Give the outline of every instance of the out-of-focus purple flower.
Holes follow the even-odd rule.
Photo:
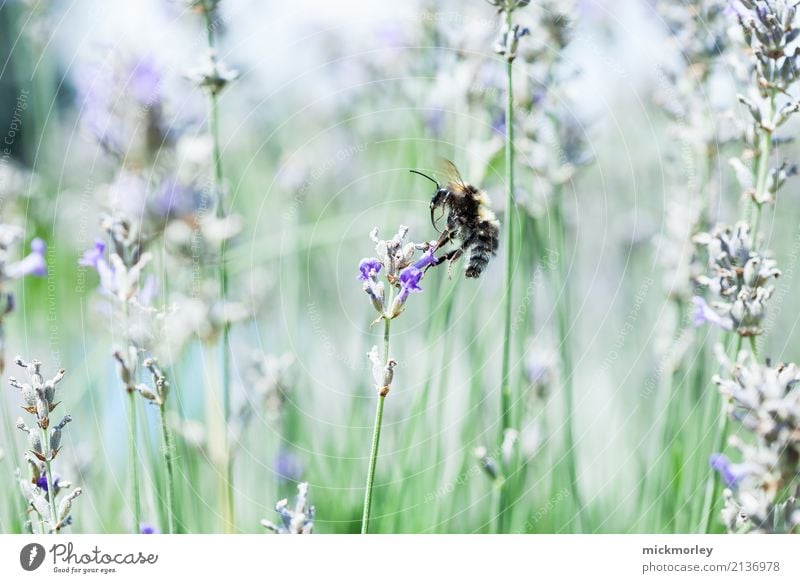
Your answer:
[[[143,104],[147,104],[159,99],[159,89],[161,82],[161,76],[156,65],[155,59],[151,56],[144,56],[135,63],[132,67],[128,84],[134,98],[139,102]]]
[[[280,480],[291,482],[296,482],[300,480],[303,472],[303,465],[298,457],[285,449],[281,448],[275,456],[275,472]]]
[[[425,123],[430,133],[435,136],[441,135],[444,125],[445,117],[443,108],[435,108],[428,113],[425,117]]]
[[[721,328],[728,331],[733,330],[733,322],[731,318],[722,316],[712,309],[707,303],[705,299],[699,296],[694,296],[692,299],[695,309],[693,316],[693,320],[694,326],[698,327],[706,324],[710,324]]]
[[[206,203],[210,204],[207,193],[191,184],[186,183],[174,177],[168,177],[162,181],[149,205],[149,211],[161,219],[186,217],[203,207],[204,198]]]
[[[5,271],[5,275],[11,279],[16,279],[31,275],[31,276],[42,277],[47,275],[47,268],[45,256],[46,248],[45,242],[41,238],[36,238],[31,241],[31,253],[19,261],[8,266]]]
[[[79,261],[79,265],[83,266],[96,268],[99,261],[103,260],[106,245],[104,242],[97,240],[93,247],[84,252]]]
[[[496,115],[493,119],[491,123],[491,127],[493,132],[501,136],[504,136],[506,132],[505,114],[501,112]]]
[[[710,456],[709,460],[709,464],[711,468],[719,473],[728,488],[734,489],[744,476],[742,473],[737,471],[735,465],[730,462],[726,455],[719,453],[715,453]]]
[[[100,62],[93,62],[79,68],[76,80],[82,122],[103,148],[114,155],[127,159],[132,156],[140,163],[140,156],[153,156],[164,143],[169,141],[169,132],[162,114],[161,77],[154,56],[150,55],[141,56],[117,53],[110,47],[108,56]],[[148,114],[143,118],[142,112]]]
[[[161,534],[159,529],[154,525],[150,523],[141,522],[139,526],[139,530],[140,534]]]
[[[105,246],[104,242],[97,240],[93,247],[84,252],[79,261],[79,265],[95,268],[100,278],[101,288],[108,293],[115,293],[115,281],[114,268],[104,259]]]
[[[382,265],[377,258],[365,258],[360,261],[359,268],[359,274],[357,278],[362,281],[367,281],[375,277],[380,272]]]

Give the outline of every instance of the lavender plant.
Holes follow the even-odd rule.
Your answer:
[[[523,208],[534,217],[542,214],[538,207],[546,207],[552,235],[547,247],[550,255],[553,292],[556,298],[556,321],[560,371],[561,396],[567,416],[563,421],[563,460],[576,513],[578,529],[582,528],[583,501],[577,471],[577,450],[574,434],[573,340],[569,333],[573,329],[568,251],[570,242],[569,221],[564,206],[567,187],[576,177],[579,170],[592,162],[592,155],[588,150],[584,122],[571,111],[577,100],[575,82],[581,74],[564,61],[563,53],[571,43],[575,24],[575,7],[570,2],[544,2],[532,9],[531,40],[520,52],[526,75],[526,99],[523,107],[528,113],[522,127],[521,148],[533,171],[533,195],[524,200]],[[540,247],[545,243],[534,236],[534,242]]]
[[[208,131],[212,144],[212,161],[210,186],[217,222],[228,223],[229,213],[226,201],[219,131],[219,96],[226,86],[239,75],[219,59],[217,47],[217,30],[220,23],[218,15],[219,0],[188,0],[187,4],[204,15],[208,52],[204,63],[189,73],[189,78],[206,93],[208,102]],[[220,467],[220,493],[223,505],[223,526],[227,532],[233,532],[235,528],[232,466],[227,443],[227,424],[230,417],[230,348],[229,344],[230,326],[228,319],[224,317],[217,343],[218,379],[212,379],[211,383],[218,384],[221,401],[221,419],[217,422],[222,426],[219,438],[224,441],[219,450],[225,452],[217,461]],[[220,244],[217,261],[218,297],[223,310],[227,309],[229,278],[225,255],[227,238],[223,238]],[[216,389],[209,390],[209,400],[217,400]],[[213,411],[218,408],[211,403],[208,411]]]
[[[710,274],[698,278],[698,283],[709,288],[717,300],[710,306],[701,298],[694,298],[696,324],[711,323],[736,336],[735,347],[736,359],[741,358],[743,339],[749,338],[751,358],[757,358],[757,338],[761,333],[767,305],[773,291],[769,281],[781,274],[769,251],[761,250],[760,221],[764,204],[775,204],[777,192],[795,171],[793,166],[785,162],[772,168],[771,155],[774,146],[781,141],[776,132],[800,107],[791,92],[797,79],[797,57],[793,42],[800,32],[796,22],[796,3],[779,0],[751,1],[745,0],[737,5],[737,17],[745,47],[749,55],[750,85],[747,95],[740,95],[739,100],[748,110],[751,120],[743,136],[744,154],[731,162],[744,192],[743,200],[750,201],[747,208],[748,220],[739,222],[733,227],[717,226],[712,232],[696,236],[695,241],[706,248],[709,258]],[[714,473],[707,482],[700,527],[702,532],[708,531],[719,481],[718,473]],[[713,445],[715,452],[722,450],[728,430],[728,415],[719,414]],[[728,407],[733,396],[722,390],[723,403]],[[715,453],[711,460],[712,465],[719,469],[721,458]],[[752,171],[748,172],[746,162],[750,159],[754,160]]]
[[[22,478],[18,471],[19,483],[30,510],[36,517],[36,523],[41,534],[51,533],[56,534],[72,522],[71,511],[73,501],[82,494],[82,488],[76,488],[68,493],[63,493],[71,487],[71,483],[60,479],[53,471],[53,463],[61,449],[62,430],[73,420],[67,413],[56,425],[51,423],[51,415],[60,403],[56,398],[57,386],[64,377],[65,371],[61,370],[52,378],[45,380],[41,372],[41,362],[37,360],[27,362],[17,356],[14,361],[27,372],[29,382],[21,382],[11,376],[8,381],[10,386],[20,390],[23,401],[23,410],[34,418],[35,426],[29,428],[21,417],[15,426],[27,435],[29,448],[24,457],[30,471],[30,478]],[[28,521],[28,530],[33,533],[33,521]]]
[[[167,421],[166,404],[169,391],[169,383],[155,359],[147,357],[142,364],[150,373],[152,381],[150,386],[141,383],[136,386],[137,392],[147,401],[158,407],[159,412],[162,442],[162,457],[164,465],[166,478],[166,498],[168,535],[176,532],[174,477],[174,452],[171,434]]]
[[[726,487],[723,493],[725,505],[721,513],[722,520],[728,532],[785,533],[797,532],[800,527],[800,510],[797,506],[797,498],[800,493],[800,400],[800,374],[795,364],[772,366],[770,362],[761,365],[752,354],[742,351],[735,363],[726,362],[726,376],[717,375],[714,380],[720,391],[727,399],[727,413],[730,419],[739,425],[747,437],[732,436],[728,442],[739,454],[741,461],[734,463],[724,454],[718,453],[711,456],[710,465],[721,477]]]
[[[501,34],[495,46],[495,52],[504,58],[506,66],[505,107],[505,162],[506,216],[504,221],[506,225],[505,246],[504,251],[506,258],[504,282],[503,308],[504,320],[500,386],[501,392],[499,435],[501,442],[506,429],[513,427],[510,360],[511,356],[511,336],[515,241],[515,228],[514,147],[514,105],[513,63],[517,55],[520,39],[530,32],[514,22],[514,11],[530,4],[529,0],[489,0],[490,5],[496,6],[501,19]],[[504,519],[507,496],[507,490],[505,481],[500,484],[500,521]],[[498,527],[502,530],[502,521]]]
[[[427,269],[437,263],[435,243],[431,242],[417,243],[405,241],[409,229],[403,224],[391,239],[379,240],[377,227],[369,234],[375,245],[377,257],[364,258],[360,261],[358,279],[363,282],[363,289],[379,316],[374,323],[384,321],[383,347],[381,352],[375,345],[367,355],[372,365],[373,382],[378,396],[364,500],[361,533],[368,534],[372,501],[374,480],[378,453],[385,399],[389,393],[394,376],[394,370],[398,363],[389,353],[391,321],[403,313],[407,301],[411,294],[423,292],[420,283]],[[414,262],[414,256],[417,251],[423,251],[422,255]]]
[[[105,218],[102,225],[111,243],[111,247],[106,253],[106,243],[99,241],[84,253],[79,262],[80,266],[93,268],[99,276],[101,293],[106,296],[121,318],[121,331],[124,343],[123,347],[114,349],[112,354],[118,365],[118,374],[122,385],[128,396],[128,427],[129,473],[133,512],[133,532],[138,532],[142,519],[139,470],[140,465],[137,438],[136,380],[139,363],[139,354],[147,333],[146,320],[153,315],[148,308],[153,295],[154,278],[143,280],[142,273],[152,258],[150,253],[143,251],[139,232],[130,219],[121,216]]]

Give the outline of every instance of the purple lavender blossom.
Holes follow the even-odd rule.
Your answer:
[[[698,327],[706,324],[710,324],[721,328],[728,331],[733,330],[733,322],[730,318],[721,316],[709,306],[705,299],[699,296],[694,296],[692,299],[695,309],[693,316],[693,320],[694,326]]]
[[[382,265],[377,258],[365,258],[360,261],[359,268],[359,274],[356,278],[362,281],[367,281],[373,278],[381,271]]]
[[[493,132],[501,136],[504,136],[506,132],[505,114],[502,112],[495,116],[491,123],[491,127]]]
[[[435,247],[431,247],[426,251],[423,254],[413,265],[414,268],[421,270],[427,267],[436,263],[437,259],[434,254],[436,249]]]
[[[419,293],[423,291],[419,284],[419,282],[423,274],[423,272],[415,266],[412,265],[402,270],[400,274],[400,278],[401,289],[397,299],[400,305],[404,304],[410,293]]]
[[[139,528],[140,534],[161,534],[160,530],[154,525],[150,523],[140,522]]]
[[[130,73],[129,84],[130,89],[134,97],[139,103],[146,104],[159,99],[159,90],[161,83],[161,76],[156,65],[155,59],[151,56],[144,56],[134,64]]]
[[[303,472],[303,464],[296,455],[285,449],[281,448],[276,455],[274,460],[275,468],[275,472],[280,480],[284,481],[295,482],[300,480]]]
[[[422,292],[422,288],[418,286],[424,272],[415,265],[412,265],[402,270],[400,274],[401,292],[404,291],[416,293]]]
[[[730,462],[726,455],[719,453],[715,453],[710,456],[709,460],[709,464],[711,468],[719,473],[728,488],[734,489],[744,476],[741,472],[736,472],[736,466]]]
[[[79,261],[79,265],[83,266],[96,268],[98,262],[103,260],[106,244],[98,239],[93,247],[84,252]]]
[[[205,205],[211,204],[207,194],[193,184],[188,184],[171,175],[161,182],[148,206],[150,211],[159,218],[181,218],[192,214]]]
[[[43,277],[47,275],[47,268],[45,256],[46,248],[45,242],[41,238],[36,238],[31,241],[31,253],[19,261],[7,267],[6,272],[6,276],[12,279],[16,279],[27,276]]]
[[[444,128],[445,118],[444,110],[440,108],[435,108],[429,112],[425,117],[425,123],[430,133],[435,136],[440,136]]]
[[[97,272],[100,278],[101,288],[105,291],[113,294],[115,289],[114,278],[115,278],[114,269],[104,258],[105,245],[102,241],[97,240],[92,248],[84,252],[79,261],[79,265],[94,268]]]
[[[49,492],[48,481],[46,476],[47,475],[43,474],[38,477],[36,481],[36,486],[46,492]],[[54,478],[54,486],[58,491],[60,478],[56,475]]]

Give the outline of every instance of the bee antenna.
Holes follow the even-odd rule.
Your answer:
[[[435,184],[436,184],[437,188],[441,187],[440,186],[438,182],[439,181],[437,181],[431,177],[419,171],[415,170],[410,170],[411,173],[413,173],[417,174],[426,178]]]

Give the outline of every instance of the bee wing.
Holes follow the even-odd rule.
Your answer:
[[[452,161],[445,159],[440,159],[438,171],[444,182],[449,185],[452,190],[457,191],[462,191],[466,190],[466,185],[457,168]]]

